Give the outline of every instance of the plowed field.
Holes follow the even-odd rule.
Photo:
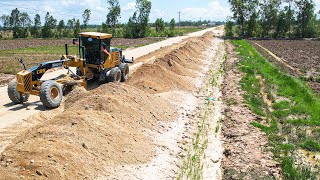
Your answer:
[[[320,92],[320,83],[314,80],[320,78],[320,41],[314,40],[261,40],[259,41],[252,41],[262,46],[270,51],[282,59],[291,66],[302,72],[303,76],[312,77],[309,83],[312,88],[318,92]],[[296,72],[291,72],[292,76]]]

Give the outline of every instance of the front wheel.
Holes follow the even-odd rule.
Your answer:
[[[121,63],[119,67],[121,71],[121,82],[124,82],[128,79],[129,75],[129,68],[128,64],[125,63]]]
[[[121,71],[119,67],[115,67],[111,69],[109,76],[109,82],[120,82],[121,80]]]
[[[27,101],[30,95],[31,94],[27,94],[23,93],[17,91],[17,83],[16,79],[13,79],[8,85],[8,90],[7,88],[8,95],[11,101],[17,104],[19,104],[23,103]]]
[[[53,81],[47,81],[43,83],[42,82],[40,89],[40,99],[44,106],[48,107],[49,108],[56,108],[60,106],[62,100],[63,94],[62,88],[57,82]]]

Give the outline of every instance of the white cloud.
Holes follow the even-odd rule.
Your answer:
[[[127,5],[122,9],[125,11],[131,11],[135,10],[136,6],[136,3],[134,2],[129,2],[131,3],[127,3]]]
[[[214,0],[209,3],[207,8],[186,8],[182,10],[182,14],[181,16],[183,20],[199,20],[200,18],[203,20],[224,20],[229,16],[231,16],[231,13],[228,7],[222,5],[219,0]]]
[[[165,17],[166,13],[165,12],[158,9],[156,9],[152,12],[156,17],[161,18]]]

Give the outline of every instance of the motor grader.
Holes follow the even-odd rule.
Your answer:
[[[40,96],[40,99],[44,106],[51,108],[56,108],[60,106],[63,94],[63,89],[70,86],[79,85],[87,88],[89,81],[99,82],[100,84],[110,82],[123,82],[127,80],[129,73],[129,68],[128,63],[133,63],[133,59],[127,60],[122,54],[122,49],[118,48],[110,47],[112,36],[111,34],[92,32],[83,32],[85,33],[80,33],[78,39],[73,39],[73,44],[78,46],[78,50],[79,58],[75,55],[69,55],[68,49],[68,44],[65,44],[65,55],[63,55],[61,59],[42,63],[29,69],[27,69],[22,59],[18,61],[23,65],[24,69],[16,74],[16,78],[11,81],[8,86],[8,95],[12,102],[17,103],[23,103],[27,101],[30,95],[35,95]],[[42,77],[48,70],[59,67],[63,67],[69,72],[53,79],[47,80],[41,80]]]

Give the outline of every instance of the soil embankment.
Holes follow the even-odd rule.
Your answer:
[[[177,121],[179,114],[179,110],[184,104],[176,104],[177,98],[171,97],[178,92],[193,93],[202,79],[199,75],[206,73],[202,67],[205,63],[202,50],[212,45],[213,33],[208,33],[201,37],[193,39],[178,49],[174,50],[167,55],[155,60],[153,64],[145,64],[134,73],[126,84],[107,84],[90,91],[78,88],[65,98],[64,107],[59,111],[55,111],[51,118],[39,117],[37,125],[22,131],[2,153],[1,158],[0,174],[3,174],[5,178],[23,178],[32,179],[36,178],[61,179],[90,179],[105,176],[120,176],[119,169],[129,166],[150,163],[159,153],[156,149],[160,146],[154,135],[159,135],[169,131],[172,127],[162,125]],[[137,178],[141,175],[133,170],[132,172]]]

